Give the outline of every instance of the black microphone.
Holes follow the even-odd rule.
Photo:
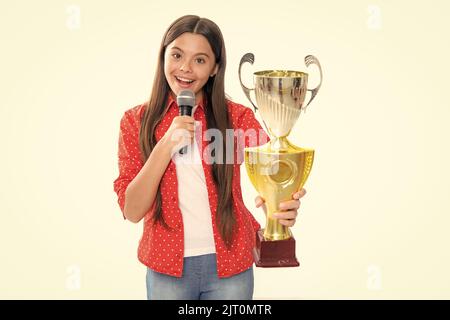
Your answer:
[[[177,103],[179,107],[179,115],[183,116],[184,115],[192,116],[192,110],[195,104],[195,95],[193,91],[189,90],[182,90],[177,97]],[[183,154],[187,153],[187,146],[184,146],[178,153]]]

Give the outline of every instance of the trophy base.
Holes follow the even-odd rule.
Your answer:
[[[264,239],[263,230],[258,230],[256,234],[256,246],[253,251],[254,260],[257,267],[297,267],[300,265],[295,255],[295,239],[292,237],[288,239],[284,240],[269,241]]]

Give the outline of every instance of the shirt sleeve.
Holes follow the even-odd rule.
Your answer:
[[[243,130],[244,134],[244,147],[253,147],[262,145],[266,143],[270,140],[269,136],[262,127],[258,120],[255,118],[255,114],[250,108],[246,108],[246,109],[243,113],[239,119],[238,124],[238,128]],[[255,231],[258,231],[261,227],[261,226],[254,216],[251,213],[251,219],[252,225]]]
[[[241,135],[242,133],[244,138],[243,142],[245,147],[253,147],[262,145],[268,142],[270,139],[268,135],[262,127],[258,120],[256,119],[253,111],[249,108],[245,108],[245,110],[240,117],[238,121],[238,128],[242,130]]]
[[[141,154],[139,146],[139,127],[135,118],[130,112],[125,112],[120,123],[120,129],[118,143],[118,161],[119,175],[114,182],[114,190],[118,197],[118,203],[125,220],[124,210],[125,202],[125,192],[129,184],[139,172],[143,166],[141,158]]]

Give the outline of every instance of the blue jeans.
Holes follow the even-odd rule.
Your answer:
[[[198,256],[186,257],[184,259],[183,273],[181,278],[159,273],[147,268],[146,282],[147,290],[147,298],[150,300],[219,300],[224,299],[251,300],[253,295],[254,285],[253,266],[243,272],[227,278],[218,278],[217,273],[216,258],[216,254],[207,254]]]

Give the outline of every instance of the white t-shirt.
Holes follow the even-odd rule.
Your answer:
[[[187,152],[181,156],[177,151],[172,158],[176,166],[176,171],[178,183],[178,197],[179,205],[182,215],[184,227],[184,257],[207,254],[216,252],[212,226],[212,216],[209,204],[208,193],[199,150],[197,143],[202,143],[199,133],[200,122],[196,122],[195,128],[196,138],[191,145],[187,146]],[[192,111],[193,116],[198,106],[195,106]]]

